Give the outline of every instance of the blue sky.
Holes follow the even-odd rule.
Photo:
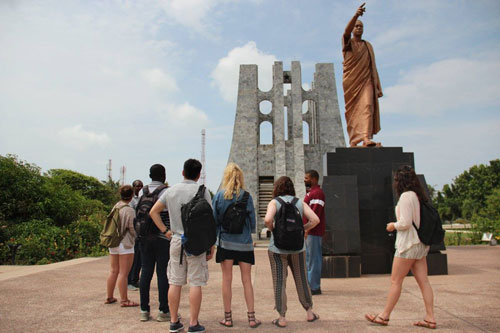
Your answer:
[[[47,170],[53,168],[67,168],[105,180],[107,159],[113,159],[113,178],[118,179],[120,166],[127,166],[126,183],[138,178],[147,182],[149,165],[160,162],[167,167],[167,178],[170,183],[181,181],[182,162],[189,157],[199,158],[201,149],[201,128],[207,128],[206,160],[207,184],[213,191],[218,187],[229,152],[235,113],[239,63],[259,64],[259,85],[262,90],[271,89],[271,65],[276,60],[283,61],[285,69],[289,69],[292,60],[301,61],[303,84],[310,84],[316,62],[333,62],[343,123],[345,129],[342,81],[341,36],[347,23],[361,2],[350,1],[234,0],[51,1],[3,0],[0,6],[0,155],[14,154]],[[500,3],[496,1],[389,1],[366,1],[364,38],[373,44],[384,94],[380,100],[382,131],[374,138],[385,146],[402,146],[405,152],[414,152],[417,172],[425,174],[428,183],[440,188],[470,166],[500,157],[499,133],[500,125]]]

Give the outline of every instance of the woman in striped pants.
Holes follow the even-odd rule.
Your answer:
[[[313,312],[312,305],[313,307],[311,293],[307,278],[307,271],[305,259],[305,246],[304,241],[302,246],[297,250],[286,250],[276,245],[273,232],[271,236],[268,252],[272,272],[275,307],[280,316],[271,323],[279,327],[286,327],[287,323],[285,317],[287,309],[286,282],[289,266],[292,272],[300,302],[307,314],[306,318],[309,323],[319,319],[319,316]],[[264,221],[269,230],[273,231],[275,224],[275,216],[280,210],[282,204],[291,203],[295,205],[301,216],[305,216],[308,221],[304,226],[305,234],[309,230],[313,228],[319,223],[319,219],[307,204],[304,204],[302,200],[295,198],[295,191],[293,183],[289,177],[283,176],[278,179],[274,184],[273,197],[274,199],[269,203]]]

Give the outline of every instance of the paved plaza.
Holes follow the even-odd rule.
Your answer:
[[[314,309],[321,317],[319,321],[312,323],[305,322],[305,312],[298,301],[292,277],[288,277],[288,327],[281,330],[270,323],[277,315],[273,302],[271,274],[265,246],[261,244],[256,250],[256,265],[253,270],[256,302],[256,316],[264,322],[256,331],[248,328],[242,287],[238,270],[234,269],[233,282],[233,328],[224,328],[217,323],[223,316],[221,293],[221,274],[219,266],[212,260],[209,265],[210,277],[208,286],[204,288],[200,322],[206,326],[208,332],[239,332],[243,331],[284,332],[418,332],[427,330],[411,326],[413,322],[424,317],[424,305],[414,278],[410,277],[405,280],[400,300],[393,313],[388,327],[373,326],[362,317],[364,313],[376,313],[383,308],[389,284],[389,275],[365,275],[360,278],[338,279],[322,279],[323,295],[313,296]],[[168,324],[154,321],[139,322],[139,308],[121,308],[118,304],[104,305],[106,280],[109,268],[109,257],[96,258],[83,258],[50,265],[21,267],[0,266],[0,332],[168,332]],[[500,331],[500,246],[463,246],[448,248],[449,276],[430,276],[435,295],[436,316],[439,330],[457,332]],[[180,311],[184,317],[189,317],[188,290],[186,286],[183,290]],[[156,277],[152,284],[152,317],[156,318],[158,305],[157,298]],[[130,300],[139,301],[139,291],[129,292]]]

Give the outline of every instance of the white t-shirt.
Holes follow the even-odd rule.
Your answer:
[[[188,203],[196,194],[200,185],[192,180],[183,180],[183,181],[169,188],[163,193],[159,199],[159,201],[166,205],[170,215],[170,225],[174,238],[180,238],[184,231],[182,224],[181,209],[182,205]],[[208,189],[205,189],[205,198],[211,207],[211,198]]]

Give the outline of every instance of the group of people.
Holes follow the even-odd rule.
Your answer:
[[[205,199],[212,207],[217,229],[217,241],[207,252],[197,256],[187,253],[183,248],[184,236],[181,208],[195,196],[199,188],[198,181],[202,166],[200,162],[191,158],[184,163],[182,183],[168,187],[165,183],[165,168],[157,163],[150,168],[151,183],[143,187],[140,181],[120,187],[121,200],[117,204],[124,237],[118,248],[110,248],[111,268],[107,283],[107,297],[105,303],[110,304],[118,301],[113,296],[114,287],[118,283],[121,307],[140,306],[140,321],[150,320],[149,293],[150,285],[155,265],[157,274],[159,305],[158,321],[170,321],[170,332],[178,332],[185,329],[178,312],[182,286],[189,283],[189,299],[190,315],[188,332],[205,332],[205,328],[199,322],[203,286],[208,282],[208,262],[214,255],[222,270],[222,296],[224,316],[219,323],[225,327],[233,327],[231,304],[232,298],[232,266],[239,266],[247,309],[248,325],[252,328],[258,328],[262,323],[255,315],[254,294],[251,278],[251,268],[255,263],[253,233],[256,227],[256,218],[252,196],[245,190],[244,176],[240,166],[230,162],[224,170],[221,188],[212,199],[207,191],[203,192]],[[318,183],[320,175],[314,169],[305,172],[304,182],[308,191],[303,200],[295,197],[295,189],[292,180],[285,176],[279,177],[274,184],[272,199],[267,206],[264,223],[271,232],[268,254],[272,274],[275,308],[279,316],[271,324],[281,328],[287,326],[286,316],[287,308],[286,283],[289,267],[293,275],[299,300],[306,313],[306,322],[313,322],[319,319],[319,315],[313,311],[312,295],[321,295],[322,238],[325,232],[325,196]],[[396,209],[397,222],[387,224],[387,231],[398,230],[396,241],[396,250],[391,278],[391,285],[385,309],[378,315],[365,314],[366,319],[375,324],[387,325],[391,313],[399,298],[403,279],[411,269],[422,291],[427,314],[424,320],[414,324],[429,328],[436,328],[433,310],[433,293],[427,277],[426,257],[429,247],[420,242],[412,224],[419,226],[419,202],[427,200],[412,168],[404,167],[395,174],[396,191],[401,196]],[[301,220],[302,240],[296,248],[284,248],[275,233],[285,208],[292,207]],[[133,219],[139,215],[145,196],[153,197],[154,204],[148,214],[154,227],[148,237],[139,237],[137,242]],[[246,208],[243,228],[235,233],[229,230],[225,223],[227,212],[239,204]],[[139,283],[140,305],[127,298],[127,284],[133,290],[137,285],[137,266],[141,268]]]

